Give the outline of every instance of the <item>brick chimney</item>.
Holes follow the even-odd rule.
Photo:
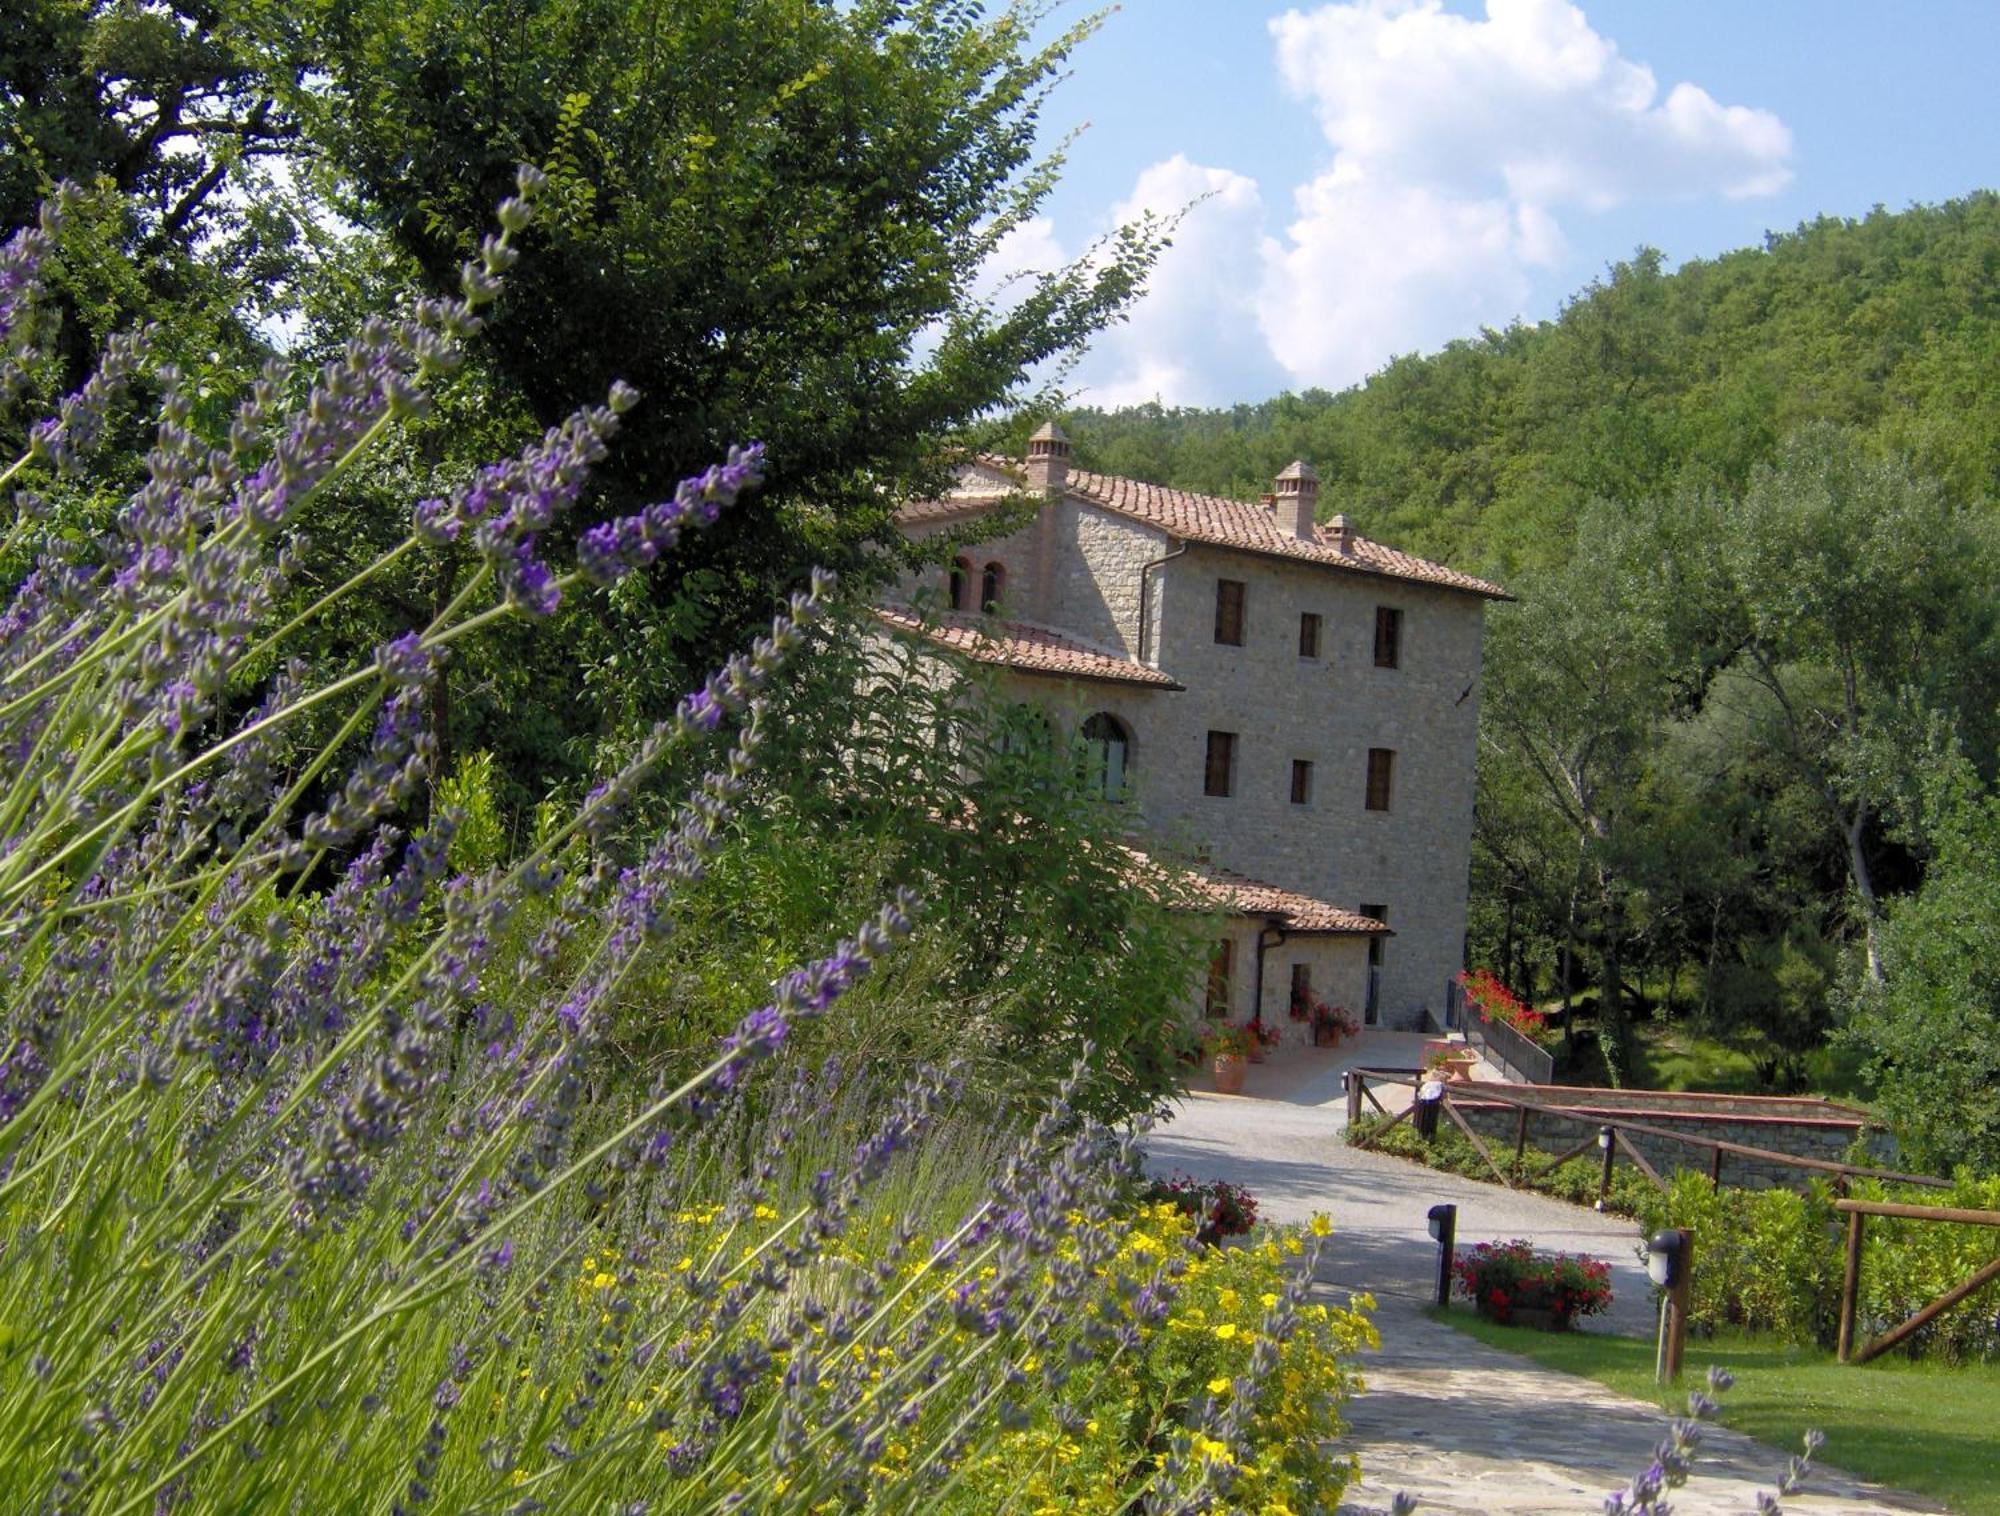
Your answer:
[[[1335,514],[1327,524],[1329,535],[1332,539],[1332,544],[1343,556],[1353,552],[1353,534],[1349,518],[1344,514]]]
[[[1309,541],[1314,539],[1318,476],[1310,465],[1301,460],[1295,461],[1275,478],[1275,516],[1279,531]]]
[[[1050,419],[1035,431],[1029,439],[1026,466],[1027,487],[1030,491],[1060,498],[1065,488],[1071,449],[1070,440],[1054,421]]]

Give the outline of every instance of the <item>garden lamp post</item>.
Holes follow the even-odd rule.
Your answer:
[[[1452,1271],[1455,1255],[1456,1204],[1442,1203],[1430,1208],[1428,1214],[1428,1232],[1439,1244],[1436,1285],[1436,1305],[1441,1309],[1448,1305]]]
[[[1686,1230],[1668,1229],[1653,1236],[1647,1244],[1647,1269],[1650,1280],[1662,1290],[1660,1325],[1656,1361],[1656,1379],[1664,1384],[1680,1376],[1691,1290],[1692,1262],[1692,1236]]]
[[[1600,1182],[1600,1190],[1594,1209],[1600,1212],[1605,1210],[1616,1154],[1616,1133],[1614,1128],[1608,1124],[1600,1127],[1597,1141],[1603,1155]]]

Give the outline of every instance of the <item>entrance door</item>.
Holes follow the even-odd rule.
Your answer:
[[[1383,939],[1378,936],[1369,938],[1367,986],[1363,1020],[1365,1025],[1377,1025],[1379,1021],[1380,982],[1383,959]],[[1386,923],[1385,907],[1378,903],[1364,903],[1359,906],[1360,914]]]

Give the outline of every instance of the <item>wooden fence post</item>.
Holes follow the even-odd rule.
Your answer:
[[[1344,1072],[1343,1078],[1346,1085],[1347,1103],[1347,1122],[1350,1127],[1358,1125],[1361,1117],[1362,1089],[1362,1075],[1360,1070],[1350,1068]]]
[[[1691,1309],[1694,1241],[1692,1232],[1685,1232],[1678,1276],[1669,1293],[1668,1301],[1671,1312],[1671,1328],[1665,1343],[1665,1376],[1668,1383],[1676,1382],[1681,1374],[1688,1320]]]
[[[1850,1211],[1848,1219],[1843,1287],[1838,1331],[1837,1360],[1844,1364],[1851,1360],[1856,1316],[1864,1215],[1858,1211]]]
[[[1517,1137],[1515,1151],[1515,1166],[1518,1171],[1523,1165],[1529,1125],[1529,1109],[1525,1104],[1518,1108]]]

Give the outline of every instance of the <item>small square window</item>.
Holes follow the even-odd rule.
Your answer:
[[[1317,659],[1320,655],[1321,616],[1316,613],[1301,613],[1298,651],[1301,658]]]
[[[1382,606],[1377,608],[1374,645],[1374,662],[1377,667],[1398,668],[1400,661],[1400,633],[1403,612],[1398,608]]]
[[[1222,731],[1208,731],[1203,793],[1209,796],[1228,797],[1233,793],[1233,770],[1236,734]]]
[[[1226,938],[1217,942],[1209,964],[1204,1009],[1208,1018],[1223,1019],[1228,1017],[1230,1010],[1230,986],[1233,963],[1233,942]]]
[[[1291,778],[1291,803],[1301,805],[1309,803],[1311,795],[1311,786],[1313,765],[1310,761],[1296,759],[1292,761]]]
[[[1373,811],[1389,811],[1391,804],[1394,751],[1376,748],[1369,750],[1367,767],[1366,808]]]
[[[1214,632],[1214,641],[1219,644],[1242,646],[1244,638],[1245,583],[1219,578],[1217,585]]]
[[[1302,1020],[1313,999],[1311,966],[1303,962],[1294,962],[1291,966],[1290,1006],[1294,1014]]]

